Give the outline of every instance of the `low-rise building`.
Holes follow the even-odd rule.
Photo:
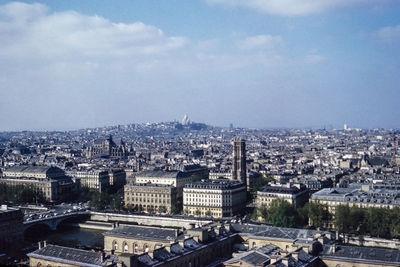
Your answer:
[[[178,234],[177,230],[152,227],[136,226],[120,226],[104,233],[104,250],[108,253],[112,252],[116,254],[128,253],[137,254],[152,252],[156,249],[161,247],[168,246],[176,241]]]
[[[71,266],[96,267],[100,267],[117,266],[116,261],[113,261],[111,255],[106,256],[105,254],[96,252],[79,249],[48,244],[44,243],[44,247],[40,243],[39,249],[27,254],[29,258],[29,262],[30,266],[34,267],[39,266],[60,266],[64,267]]]
[[[245,207],[247,194],[246,191],[246,185],[243,183],[238,181],[225,179],[219,179],[215,180],[204,180],[200,182],[186,184],[183,191],[183,208],[185,213],[198,216],[228,217],[232,216],[240,212]]]
[[[101,192],[103,191],[110,186],[110,179],[108,171],[102,170],[90,170],[86,171],[66,171],[69,176],[80,178],[81,182],[81,186]]]
[[[257,195],[256,202],[257,206],[263,206],[269,207],[273,200],[280,199],[287,201],[295,207],[301,207],[307,202],[309,197],[308,190],[304,185],[300,184],[294,184],[290,183],[284,184],[274,184],[270,183],[270,184],[263,187],[257,191]]]
[[[81,187],[81,182],[79,178],[72,178],[65,175],[64,171],[56,167],[40,166],[14,166],[4,171],[3,176],[0,180],[0,182],[12,186],[20,185],[29,186],[42,195],[46,201],[53,202],[68,198],[71,194],[79,191]]]
[[[128,184],[124,186],[124,197],[125,205],[129,206],[130,205],[134,208],[138,210],[151,211],[157,211],[170,213],[181,207],[178,207],[177,188],[171,185],[157,184],[145,183],[147,184]]]

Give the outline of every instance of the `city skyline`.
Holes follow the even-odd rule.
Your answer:
[[[322,127],[342,128],[345,123],[352,128],[397,128],[400,113],[397,107],[400,61],[399,45],[400,41],[400,3],[392,0],[377,1],[359,0],[349,1],[297,2],[292,0],[282,1],[249,1],[209,0],[188,2],[180,1],[114,1],[112,5],[104,1],[89,2],[73,1],[25,1],[17,2],[0,0],[0,113],[0,131],[25,130],[67,130],[123,124],[179,120],[187,113],[191,120],[218,126],[228,126],[231,122],[235,127],[256,128],[297,128]]]

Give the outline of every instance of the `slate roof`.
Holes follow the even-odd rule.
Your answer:
[[[265,225],[240,224],[231,224],[231,229],[235,232],[251,234],[255,236],[274,238],[290,240],[303,239],[307,239],[307,238],[316,234],[315,230],[302,229],[292,228],[287,228],[277,227]]]
[[[176,230],[157,228],[150,227],[132,226],[120,226],[102,234],[108,236],[114,236],[136,238],[142,239],[159,240],[164,240],[162,241],[171,240],[175,240],[176,236]]]
[[[377,248],[367,247],[349,246],[345,246],[341,245],[336,247],[335,253],[332,246],[325,245],[323,248],[323,252],[321,253],[321,257],[337,258],[345,260],[345,259],[361,261],[366,262],[374,262],[389,263],[395,265],[400,265],[400,250],[391,249]]]
[[[148,177],[167,178],[174,178],[187,177],[188,175],[188,174],[178,171],[171,171],[153,170],[149,170],[147,171],[143,171],[136,174],[136,177]]]
[[[60,262],[70,264],[75,264],[75,265],[91,267],[98,266],[107,266],[107,264],[101,261],[101,256],[99,253],[95,252],[78,249],[53,245],[50,244],[46,246],[31,253],[27,254],[29,257],[33,257],[41,259]]]
[[[14,166],[10,167],[4,171],[15,172],[21,172],[38,173],[57,172],[63,172],[62,170],[56,167],[44,166],[34,166],[26,165],[23,165],[19,166]]]

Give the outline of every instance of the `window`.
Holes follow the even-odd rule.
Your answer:
[[[126,242],[123,247],[124,251],[124,252],[128,252],[128,248],[129,250],[128,245]]]
[[[116,252],[118,249],[118,245],[117,241],[113,241],[113,248]]]

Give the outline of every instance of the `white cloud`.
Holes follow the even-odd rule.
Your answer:
[[[212,122],[218,112],[231,110],[231,103],[248,97],[241,88],[251,86],[256,94],[266,92],[265,88],[282,80],[287,81],[285,74],[302,69],[297,66],[306,64],[303,55],[287,58],[281,48],[283,41],[279,35],[267,35],[247,36],[245,32],[237,35],[219,36],[215,39],[194,41],[182,36],[168,36],[160,28],[140,22],[126,23],[116,23],[99,16],[90,16],[71,11],[53,12],[43,5],[35,4],[11,3],[0,7],[0,115],[0,130],[9,129],[60,129],[95,126],[129,122],[171,120],[177,114],[204,112]],[[222,120],[230,119],[229,114]],[[218,104],[210,106],[210,101]]]
[[[391,44],[394,43],[400,43],[400,25],[396,25],[398,26],[390,26],[384,27],[380,29],[376,32],[373,35],[379,39],[380,41]]]
[[[280,36],[266,35],[256,35],[258,36],[254,36],[246,37],[245,39],[238,41],[238,47],[241,49],[249,50],[258,49],[272,49],[277,47],[281,45],[283,41],[281,37]]]
[[[13,3],[0,7],[0,37],[5,42],[0,42],[0,56],[7,57],[32,58],[49,58],[70,57],[72,54],[74,58],[87,57],[125,57],[145,55],[158,55],[178,49],[184,46],[187,40],[182,37],[168,37],[158,28],[138,22],[129,24],[119,23],[113,23],[99,16],[86,16],[72,11],[49,14],[45,6],[38,4],[31,4]]]
[[[261,12],[270,14],[290,16],[305,15],[319,13],[326,11],[330,9],[361,5],[365,4],[372,5],[378,5],[389,1],[383,0],[376,1],[372,0],[205,0],[209,3],[214,4],[222,4],[230,6],[241,6],[250,8],[255,9]]]

